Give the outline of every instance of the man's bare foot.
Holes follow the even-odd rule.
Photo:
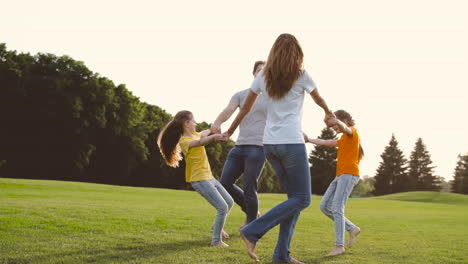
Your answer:
[[[345,250],[344,246],[335,246],[333,250],[328,254],[325,256],[334,256],[342,254],[346,251]]]
[[[301,264],[305,264],[305,263],[298,260],[292,257],[291,257],[289,261],[274,261],[272,262],[276,264],[277,262],[278,264],[281,263],[288,263]]]
[[[228,247],[230,246],[222,241],[219,242],[215,243],[211,243],[211,246],[216,247]]]
[[[240,235],[243,240],[245,243],[247,247],[248,253],[249,256],[256,261],[260,261],[259,260],[255,252],[256,248],[256,245],[248,240],[242,233],[241,231],[240,234]]]
[[[229,239],[230,237],[228,233],[223,229],[222,232],[222,238],[225,239]]]
[[[362,230],[358,227],[356,227],[350,232],[349,233],[349,237],[348,244],[347,242],[348,247],[352,247],[353,244],[356,238],[359,234],[361,231]]]

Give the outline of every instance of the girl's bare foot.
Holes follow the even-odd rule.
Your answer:
[[[223,229],[222,232],[222,238],[225,239],[229,239],[230,237],[228,233]]]
[[[344,246],[335,246],[333,250],[327,255],[325,256],[334,256],[342,254],[346,251],[345,250]]]
[[[348,243],[347,242],[348,247],[352,247],[353,244],[356,238],[359,234],[361,230],[359,227],[355,227],[351,232],[348,233],[350,233]]]
[[[256,248],[256,245],[248,240],[242,233],[241,231],[240,234],[240,235],[243,240],[245,243],[247,247],[248,253],[249,256],[256,261],[260,261],[259,260],[255,252]]]
[[[228,247],[230,246],[222,241],[219,242],[215,243],[211,243],[211,246],[216,247]]]

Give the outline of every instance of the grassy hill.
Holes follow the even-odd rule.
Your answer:
[[[393,200],[402,201],[418,202],[439,203],[460,205],[468,205],[468,195],[458,194],[453,193],[435,192],[408,192],[404,193],[400,193],[388,195],[377,197],[377,199]]]
[[[229,248],[210,248],[211,226],[216,211],[195,192],[147,188],[124,187],[84,183],[9,179],[0,178],[0,263],[251,263],[237,233],[238,227],[245,219],[238,205],[234,207],[227,220],[226,229],[233,236],[227,241]],[[468,212],[466,196],[442,193],[414,192],[371,198],[349,199],[346,215],[363,229],[355,246],[343,255],[331,258],[322,257],[334,246],[333,223],[322,214],[318,208],[321,197],[314,196],[310,207],[301,214],[291,246],[293,256],[308,263],[468,263]],[[275,228],[258,243],[258,254],[263,263],[270,263],[279,229]],[[260,199],[261,212],[264,212],[284,199],[284,194],[261,194]]]

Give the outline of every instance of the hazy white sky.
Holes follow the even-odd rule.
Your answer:
[[[161,107],[172,114],[183,109],[191,110],[198,121],[212,122],[228,102],[234,92],[249,87],[252,80],[251,72],[254,61],[266,58],[275,39],[280,33],[292,33],[298,38],[305,54],[305,67],[314,79],[321,93],[331,108],[348,110],[355,119],[367,155],[361,164],[362,175],[374,176],[380,160],[380,155],[394,133],[407,159],[418,137],[422,138],[431,154],[436,174],[451,180],[458,155],[468,153],[468,124],[466,120],[468,91],[468,0],[404,0],[382,1],[375,0],[299,1],[124,1],[0,0],[2,10],[0,18],[0,42],[7,43],[7,49],[33,53],[44,52],[68,56],[83,61],[92,70],[112,80],[117,84],[123,83],[141,100]],[[311,136],[318,136],[323,126],[323,111],[307,96],[303,116],[303,129]]]

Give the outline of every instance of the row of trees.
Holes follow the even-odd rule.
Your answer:
[[[417,139],[409,160],[405,158],[403,152],[399,149],[397,140],[393,134],[390,141],[381,155],[382,160],[373,178],[367,177],[362,177],[359,185],[355,187],[354,194],[359,195],[382,195],[400,192],[415,191],[440,191],[443,187],[444,182],[442,178],[434,174],[434,167],[431,160],[430,154],[421,138]],[[332,148],[323,146],[315,146],[310,155],[309,160],[311,164],[312,190],[313,194],[323,194],[326,190],[330,182],[335,178],[336,164],[336,148]],[[452,192],[468,194],[468,154],[464,155],[459,155],[459,160],[455,169],[454,180],[450,182]],[[335,134],[333,130],[327,128],[321,131],[320,139],[336,139]]]
[[[184,181],[185,162],[175,169],[165,165],[156,143],[157,136],[162,127],[173,117],[159,107],[142,102],[123,85],[115,85],[112,81],[89,70],[83,63],[66,56],[57,57],[51,54],[38,54],[34,56],[7,50],[5,44],[0,44],[0,122],[3,126],[0,130],[0,176],[14,178],[31,178],[82,181],[123,185],[159,187],[181,189],[191,188]],[[228,153],[234,142],[224,144],[210,144],[206,148],[214,175],[219,176]],[[281,190],[271,167],[267,164],[259,186],[260,190],[266,192],[277,192]],[[198,123],[198,129],[203,129],[209,126],[206,122]]]
[[[57,57],[51,54],[38,54],[34,56],[7,50],[5,44],[0,44],[0,124],[0,177],[69,180],[124,185],[187,189],[191,187],[184,182],[184,160],[176,170],[166,166],[157,147],[156,139],[162,127],[173,117],[159,107],[142,102],[123,85],[115,85],[112,81],[89,70],[83,63],[66,56]],[[376,195],[415,190],[440,190],[440,178],[434,175],[429,153],[419,138],[408,162],[404,157],[393,135],[390,144],[385,149],[375,178],[364,178],[355,189],[357,195],[367,194],[372,191]],[[336,148],[316,146],[310,155],[313,194],[323,194],[335,176],[336,164]],[[226,144],[209,144],[206,149],[214,176],[219,177],[228,153],[235,143],[231,141]],[[468,193],[468,156],[460,156],[452,186],[453,192]],[[259,183],[259,192],[282,192],[281,187],[271,166],[267,162]],[[335,139],[335,133],[329,129],[323,129],[319,139]],[[209,127],[209,123],[201,122],[196,129],[201,130]]]

